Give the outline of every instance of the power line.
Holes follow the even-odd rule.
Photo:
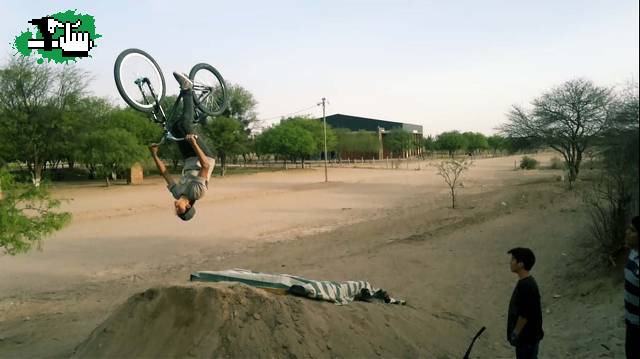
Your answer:
[[[300,113],[301,112],[307,111],[320,105],[322,104],[320,103],[321,104],[316,104],[306,108],[300,110],[285,114],[271,117],[263,119],[260,119],[266,121],[270,120],[277,119],[289,116]]]

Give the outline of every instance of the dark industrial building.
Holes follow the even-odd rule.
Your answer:
[[[422,135],[423,131],[423,126],[396,122],[369,118],[339,114],[332,115],[326,116],[326,122],[333,128],[346,128],[355,131],[364,130],[377,132],[380,127],[383,131],[388,131],[397,128],[401,128],[408,132]]]
[[[345,128],[354,131],[359,131],[364,130],[378,133],[381,146],[378,156],[379,160],[389,156],[388,151],[384,148],[383,139],[386,133],[391,130],[400,128],[412,134],[417,142],[423,137],[423,127],[420,125],[409,124],[397,122],[340,114],[326,115],[326,123],[333,128]],[[413,156],[421,154],[422,150],[418,148],[408,151],[405,155],[405,157]]]

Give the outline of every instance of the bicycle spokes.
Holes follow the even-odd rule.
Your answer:
[[[201,63],[194,66],[190,72],[189,78],[193,81],[194,101],[197,107],[208,115],[213,116],[221,114],[225,110],[227,94],[224,81],[219,73],[212,65]]]
[[[124,51],[117,57],[114,69],[114,74],[118,90],[126,102],[131,106],[137,110],[145,112],[155,112],[155,103],[161,100],[165,93],[165,87],[164,78],[159,67],[153,58],[143,51],[138,49],[129,49]]]
[[[114,68],[114,75],[117,88],[122,97],[132,108],[149,114],[154,122],[161,124],[164,128],[165,132],[162,142],[166,140],[179,141],[183,139],[174,137],[170,130],[177,112],[176,108],[182,96],[180,94],[174,104],[169,110],[169,118],[165,113],[160,103],[166,94],[166,86],[164,76],[157,62],[147,53],[139,49],[130,48],[124,51],[117,56]],[[194,118],[193,122],[199,122],[208,116],[215,116],[220,114],[225,110],[227,103],[227,92],[225,83],[219,72],[211,65],[204,63],[199,63],[194,66],[189,73],[189,77],[193,83]]]

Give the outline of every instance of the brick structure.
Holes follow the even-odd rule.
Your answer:
[[[128,183],[132,185],[138,185],[143,183],[143,168],[140,163],[135,163],[130,169],[129,177],[128,179]]]

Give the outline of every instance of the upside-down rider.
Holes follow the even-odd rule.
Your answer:
[[[149,146],[152,155],[156,166],[167,183],[167,187],[175,199],[174,203],[176,215],[187,222],[195,215],[195,202],[204,196],[208,188],[208,182],[210,178],[215,164],[215,160],[203,141],[195,134],[194,123],[193,84],[186,75],[174,72],[174,76],[180,85],[183,108],[182,118],[174,123],[170,130],[173,135],[178,138],[184,137],[184,141],[176,141],[184,160],[182,175],[178,183],[173,180],[167,171],[166,167],[158,155],[158,144],[153,144]]]

